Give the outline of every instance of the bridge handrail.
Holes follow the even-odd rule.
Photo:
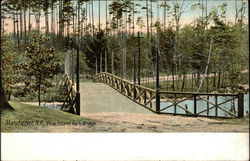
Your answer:
[[[63,83],[62,84],[62,85],[65,89],[66,87],[67,93],[62,106],[61,109],[62,111],[63,109],[66,105],[69,106],[70,106],[69,112],[74,113],[76,113],[75,101],[76,97],[76,91],[74,87],[71,79],[69,75],[67,74],[66,73],[66,77]]]
[[[110,73],[105,72],[99,73],[95,76],[105,74],[111,76],[115,78],[120,79],[124,82],[128,83],[132,85],[136,85],[135,86],[149,91],[156,92],[156,90],[154,89],[149,88],[141,85],[135,84],[134,83],[127,80],[121,78],[117,76]]]
[[[159,93],[164,94],[176,94],[191,95],[202,95],[213,96],[217,96],[215,95],[220,96],[236,96],[239,94],[237,93],[210,93],[196,92],[184,92],[170,91],[159,91]]]
[[[167,113],[163,111],[171,107],[175,108],[173,114],[178,114],[176,111],[177,108],[180,108],[186,112],[186,115],[199,116],[205,116],[201,113],[207,112],[207,116],[210,116],[209,111],[214,108],[215,110],[215,117],[222,117],[218,115],[218,109],[223,110],[228,116],[228,114],[232,117],[236,117],[240,118],[244,117],[244,97],[243,93],[210,93],[188,92],[167,91],[155,90],[150,88],[135,84],[129,81],[123,79],[110,73],[103,72],[98,74],[94,76],[93,81],[96,82],[101,82],[105,83],[109,85],[124,95],[136,102],[154,112],[159,113]],[[221,106],[222,105],[230,101],[234,101],[238,98],[238,113],[229,111]],[[180,103],[188,99],[194,101],[193,106],[193,111],[189,111],[187,106],[180,105]],[[197,100],[201,100],[207,102],[207,109],[198,111],[197,104]],[[169,102],[173,104],[168,106],[161,109],[160,105],[161,101],[164,102]],[[230,98],[221,102],[218,102],[217,98],[222,96],[229,96]],[[215,97],[215,102],[211,102],[209,99],[210,95]],[[171,97],[165,95],[167,95],[174,95]],[[181,97],[177,97],[177,95],[182,95]],[[208,106],[212,104],[212,107]],[[233,104],[232,106],[234,106],[234,102]]]
[[[114,75],[110,73],[103,72],[96,75],[94,77],[93,81],[96,82],[101,82],[105,83],[109,85],[113,88],[132,100],[141,105],[152,111],[154,111],[153,107],[154,107],[156,92],[156,90],[150,88],[135,84],[131,82]]]

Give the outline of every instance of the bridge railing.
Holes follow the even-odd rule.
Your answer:
[[[69,75],[67,73],[65,77],[65,78],[61,85],[62,89],[63,87],[65,91],[66,89],[66,94],[63,105],[62,104],[61,110],[64,110],[69,112],[72,113],[76,114],[76,91],[74,87],[71,79]]]
[[[244,113],[243,106],[244,99],[243,101],[243,93],[235,94],[213,93],[206,93],[184,92],[177,92],[161,91],[159,92],[160,98],[160,104],[161,102],[160,109],[156,112],[161,113],[178,115],[201,116],[218,117],[235,118],[240,117],[238,118],[243,117]]]
[[[109,73],[100,73],[95,75],[93,81],[105,83],[109,85],[121,93],[137,103],[156,113],[163,114],[185,115],[192,116],[224,117],[229,118],[240,118],[244,116],[244,97],[243,93],[234,94],[216,93],[197,93],[193,92],[159,91],[152,89],[139,85],[133,83],[118,77]]]
[[[156,90],[151,89],[143,86],[137,85],[133,83],[116,76],[109,73],[100,73],[96,75],[93,80],[95,82],[100,82],[105,83],[109,85],[127,97],[139,104],[152,111],[155,111],[156,94]]]

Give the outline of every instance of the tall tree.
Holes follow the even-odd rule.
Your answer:
[[[33,91],[33,90],[37,92],[38,92],[38,97],[39,105],[40,107],[41,99],[41,95],[42,91],[46,91],[47,87],[51,86],[51,82],[47,79],[52,79],[55,74],[57,68],[59,64],[58,60],[56,59],[54,49],[46,47],[46,41],[48,40],[41,35],[37,37],[33,37],[32,40],[27,46],[25,50],[25,56],[27,59],[27,61],[21,64],[24,71],[24,75],[26,78],[24,84],[25,82],[25,87],[23,91],[22,91],[24,95]]]
[[[2,72],[2,64],[3,66],[2,61],[3,48],[2,43],[2,30],[0,32],[0,111],[2,111],[2,109],[12,109],[12,108],[9,104],[6,98],[5,92],[4,89],[3,79]],[[0,19],[1,17],[0,24],[0,29],[2,29],[2,6],[3,1],[1,1],[0,4]]]

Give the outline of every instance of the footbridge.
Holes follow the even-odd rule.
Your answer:
[[[112,74],[104,72],[98,74],[93,77],[93,82],[83,83],[80,84],[81,102],[81,107],[77,107],[75,103],[76,94],[75,89],[68,77],[67,82],[63,85],[67,87],[67,97],[66,97],[63,109],[66,105],[70,107],[70,112],[72,113],[79,114],[97,112],[122,112],[145,113],[167,114],[191,116],[195,117],[200,116],[207,117],[236,118],[240,118],[244,116],[244,97],[243,93],[237,93],[233,94],[225,93],[203,93],[187,92],[165,91],[159,89],[153,89],[145,87],[121,78]]]

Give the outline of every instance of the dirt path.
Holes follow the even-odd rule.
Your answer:
[[[164,76],[159,76],[159,80],[162,81],[172,81],[174,77],[175,80],[179,79],[177,78],[183,79],[184,75],[173,75],[175,76],[170,75],[166,75]],[[147,82],[152,83],[150,82],[155,82],[155,77],[142,77],[141,80],[142,83]],[[185,79],[192,79],[192,74],[188,74],[184,76],[187,78]],[[214,74],[212,73],[208,74],[206,77],[212,78],[213,76],[214,78]],[[247,73],[250,71],[246,70],[242,70],[241,73]],[[204,73],[202,73],[201,76],[201,78],[204,77]],[[247,88],[249,88],[249,86],[244,87]]]
[[[229,124],[227,120],[221,121],[216,120],[207,118],[197,118],[191,117],[175,116],[169,115],[147,114],[142,114],[120,113],[98,113],[96,114],[84,114],[85,117],[97,120],[104,122],[107,122],[111,124],[116,124],[116,126],[110,126],[111,130],[112,131],[135,132],[248,132],[249,128],[248,125],[235,125]]]
[[[128,113],[118,113],[115,112],[111,113],[92,113],[84,114],[83,116],[97,121],[96,125],[90,126],[51,126],[47,127],[39,128],[39,131],[44,132],[249,132],[249,127],[246,123],[245,125],[232,123],[230,120],[217,120],[206,118],[198,118],[178,116],[167,115],[147,114],[142,114],[136,113],[138,114]]]

